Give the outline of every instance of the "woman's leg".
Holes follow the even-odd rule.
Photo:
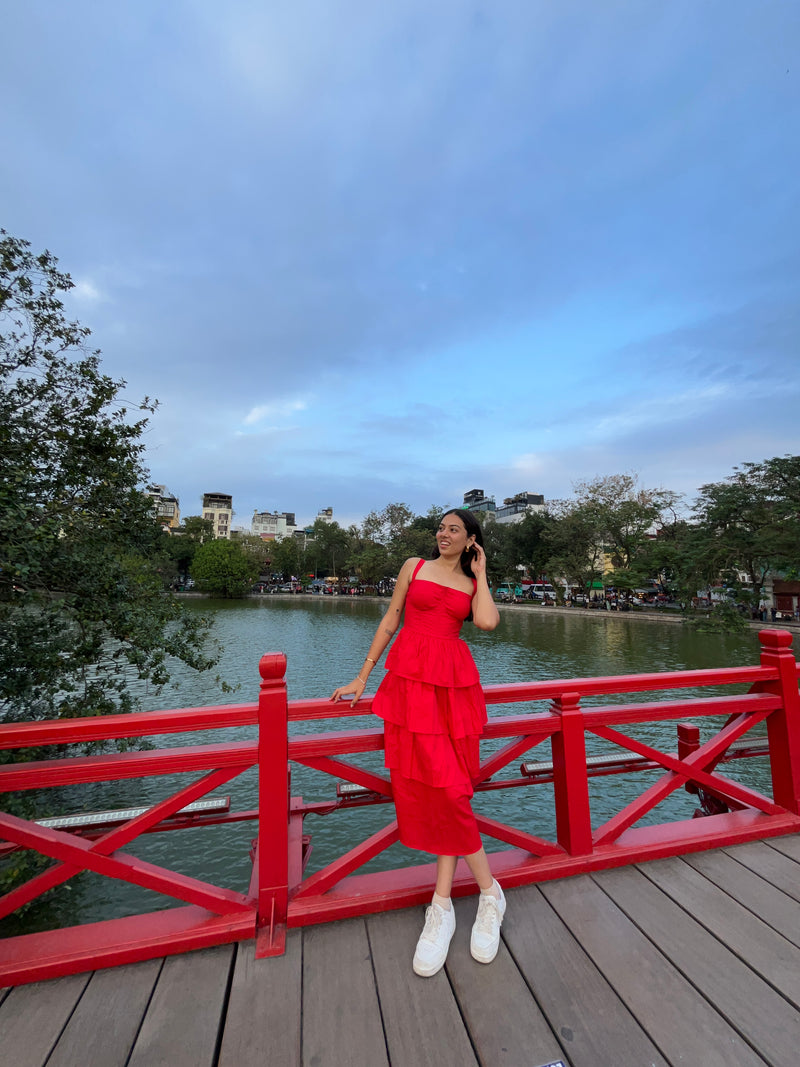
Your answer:
[[[491,871],[485,849],[482,847],[477,851],[464,857],[479,887],[484,892],[494,892],[495,881]],[[441,856],[437,856],[437,869],[436,892],[438,896],[449,899],[458,856]]]
[[[478,851],[464,857],[478,885],[482,892],[492,892],[493,895],[497,895],[494,890],[495,880],[490,868],[487,856],[483,847]]]
[[[443,898],[449,898],[451,895],[451,889],[458,857],[454,856],[437,856],[437,877],[435,891],[437,895]]]

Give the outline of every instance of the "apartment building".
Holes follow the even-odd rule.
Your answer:
[[[252,534],[260,537],[265,541],[280,540],[293,534],[297,528],[295,513],[282,513],[260,512],[255,511],[253,515],[251,526]]]
[[[176,529],[180,524],[180,511],[178,498],[171,493],[165,485],[149,485],[145,491],[152,501],[151,511],[158,522],[168,530]]]
[[[214,533],[215,538],[221,538],[230,539],[233,515],[232,496],[221,493],[213,492],[203,494],[203,518],[213,523]]]

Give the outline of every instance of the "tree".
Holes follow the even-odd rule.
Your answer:
[[[744,571],[747,575],[753,601],[758,604],[766,577],[770,572],[797,566],[800,540],[800,457],[784,456],[757,463],[745,463],[724,481],[702,485],[694,510],[710,556],[710,565],[717,574],[737,584],[737,571]]]
[[[298,578],[305,577],[304,570],[304,539],[296,536],[289,536],[269,543],[270,560],[272,572],[282,574],[284,580],[290,580],[293,576]]]
[[[674,510],[678,500],[677,494],[662,489],[650,490],[639,487],[637,476],[632,474],[617,474],[579,482],[574,485],[576,499],[552,505],[553,514],[560,520],[570,519],[568,528],[552,531],[554,558],[550,564],[551,569],[562,568],[566,577],[586,574],[590,581],[602,576],[607,558],[615,572],[614,584],[622,588],[629,588],[641,584],[650,577],[650,556],[648,547],[665,515]]]
[[[559,502],[557,515],[545,533],[545,538],[550,547],[547,563],[547,573],[552,577],[564,577],[568,584],[583,592],[589,592],[593,582],[603,577],[605,555],[602,541],[599,536],[595,515],[591,509],[572,502]]]
[[[213,539],[214,535],[213,521],[197,516],[187,516],[179,528],[171,533],[164,533],[164,552],[174,563],[177,571],[181,576],[188,573],[197,548],[205,541]]]
[[[311,537],[308,541],[306,549],[306,560],[316,575],[324,577],[331,576],[337,577],[341,575],[343,566],[347,563],[350,555],[350,541],[348,533],[337,523],[318,518],[313,524]]]
[[[207,650],[210,621],[188,611],[175,599],[165,595],[153,562],[162,536],[142,488],[148,484],[141,438],[154,405],[146,399],[129,412],[119,395],[125,383],[102,374],[99,353],[85,350],[90,330],[66,318],[61,297],[73,284],[48,251],[34,255],[28,242],[0,233],[0,721],[18,721],[131,711],[138,706],[129,682],[146,679],[160,687],[169,680],[169,662],[174,657],[199,670],[208,670],[216,660]]]
[[[260,572],[260,564],[254,556],[250,555],[237,542],[221,538],[203,544],[198,548],[192,563],[191,574],[201,590],[217,597],[226,598],[236,598],[244,596],[250,589]]]
[[[551,546],[547,539],[547,532],[553,525],[555,520],[546,512],[528,512],[519,523],[508,524],[509,551],[518,563],[522,564],[537,582],[543,574],[548,574],[548,562],[551,552]]]

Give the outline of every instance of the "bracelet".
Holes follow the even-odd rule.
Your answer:
[[[365,680],[359,675],[357,675],[357,679],[362,682],[362,684],[366,686],[366,680]]]
[[[368,662],[372,663],[373,665],[377,665],[377,661],[368,656],[364,659]]]

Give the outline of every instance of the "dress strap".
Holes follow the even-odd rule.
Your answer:
[[[425,561],[424,559],[420,559],[413,571],[412,576],[412,581],[416,576],[418,572],[423,565]],[[477,582],[476,587],[477,589]]]

